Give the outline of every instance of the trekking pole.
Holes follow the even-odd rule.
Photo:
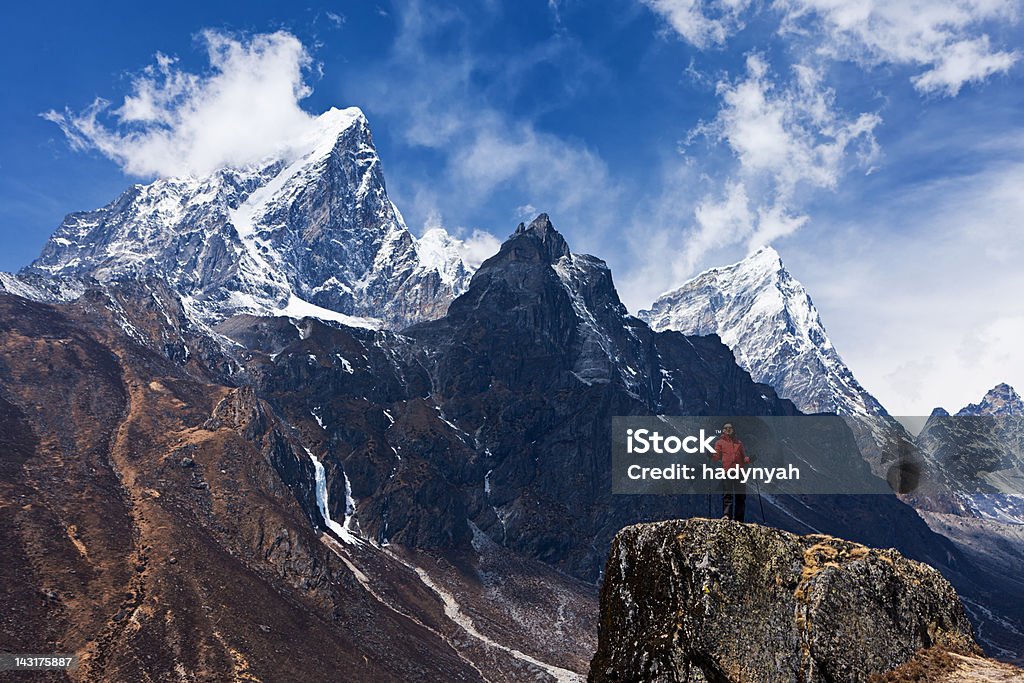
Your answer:
[[[755,477],[754,482],[762,518],[762,524],[766,524],[766,522],[763,505],[763,500],[759,489],[759,485]]]

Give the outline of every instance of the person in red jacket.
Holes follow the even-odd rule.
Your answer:
[[[712,460],[721,461],[722,467],[726,470],[738,468],[750,463],[750,459],[746,456],[742,442],[736,438],[732,423],[726,423],[722,429],[722,436],[715,442],[715,453],[711,456]],[[739,480],[726,479],[723,483],[723,518],[743,522],[745,514],[746,486]]]

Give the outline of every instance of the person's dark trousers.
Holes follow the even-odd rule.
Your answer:
[[[745,517],[746,487],[742,482],[730,480],[724,481],[723,498],[723,517],[737,521],[743,522]]]

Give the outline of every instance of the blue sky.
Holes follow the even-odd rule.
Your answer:
[[[0,31],[5,96],[0,102],[0,270],[17,270],[32,260],[65,213],[105,205],[131,183],[266,151],[257,144],[220,149],[217,140],[240,128],[268,145],[297,119],[336,106],[360,106],[369,117],[392,196],[415,234],[435,224],[487,246],[539,211],[547,211],[574,249],[607,259],[624,300],[633,312],[704,268],[737,260],[759,244],[772,243],[813,296],[836,346],[862,382],[894,413],[927,414],[935,404],[958,409],[998,382],[1024,385],[1024,361],[1016,350],[1024,333],[1024,268],[1024,87],[1020,0],[772,0],[648,0],[483,2],[340,2],[292,8],[270,3],[105,3],[102,9],[74,3],[14,7]],[[159,151],[129,141],[155,120],[171,142]],[[217,86],[246,91],[244,106],[209,95]],[[214,132],[201,144],[179,144],[196,125]],[[87,110],[98,96],[111,104],[91,119]],[[136,119],[127,122],[125,97],[134,98]]]

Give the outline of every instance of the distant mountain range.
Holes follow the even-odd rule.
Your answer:
[[[13,456],[4,463],[4,498],[29,504],[0,509],[0,536],[11,551],[1,569],[20,597],[0,624],[17,642],[87,652],[86,677],[115,676],[146,656],[156,678],[203,664],[213,677],[286,677],[279,650],[317,662],[328,659],[351,676],[384,680],[472,680],[579,679],[593,650],[597,592],[612,537],[628,523],[709,515],[706,498],[611,494],[611,417],[660,414],[782,416],[813,410],[864,418],[888,417],[832,349],[811,300],[770,249],[706,275],[656,303],[644,322],[623,307],[605,261],[573,251],[546,214],[522,225],[475,271],[461,258],[461,244],[442,230],[414,239],[389,199],[365,118],[355,109],[325,113],[305,155],[191,179],[167,179],[133,188],[102,210],[69,215],[32,266],[0,280],[0,433]],[[1013,576],[975,566],[969,552],[932,530],[896,495],[766,497],[759,521],[798,533],[821,532],[900,551],[939,568],[976,607],[970,614],[985,630],[982,641],[1011,655],[1024,627],[1024,609],[999,597],[1022,594]],[[869,475],[867,464],[832,459],[829,474]]]
[[[987,392],[980,402],[969,404],[953,415],[940,408],[935,409],[915,441],[924,453],[929,467],[956,501],[955,510],[961,513],[1010,524],[1024,525],[1024,408],[1024,403],[1012,387],[1003,382]],[[935,507],[935,500],[924,501],[924,506],[939,512],[945,511],[942,506]]]
[[[657,330],[670,329],[689,334],[717,334],[757,381],[768,384],[806,413],[828,412],[848,417],[866,459],[881,477],[912,463],[924,463],[926,485],[940,484],[938,489],[928,488],[926,506],[990,516],[994,511],[980,512],[977,505],[987,508],[992,499],[979,498],[969,505],[949,503],[948,496],[965,493],[965,482],[977,479],[977,472],[1004,471],[1012,473],[1018,465],[1020,450],[1012,417],[1024,415],[1024,402],[1008,384],[1001,384],[989,391],[980,403],[968,405],[956,413],[957,417],[986,416],[1003,418],[996,429],[993,422],[942,420],[949,413],[939,407],[916,441],[857,380],[835,348],[806,289],[788,272],[776,250],[765,246],[738,263],[705,271],[676,289],[659,297],[650,309],[638,314]],[[982,486],[977,492],[1020,491],[1022,482],[1013,474],[1004,485]],[[951,452],[964,449],[973,442],[973,452],[952,456]],[[921,448],[927,451],[921,456],[906,455]],[[1008,507],[1004,504],[999,514],[1006,517]]]
[[[880,477],[888,477],[899,470],[901,456],[911,439],[909,434],[859,382],[831,342],[809,293],[790,273],[773,247],[762,247],[738,263],[706,270],[676,289],[661,295],[650,308],[638,314],[656,330],[675,330],[688,335],[718,335],[733,352],[737,361],[755,380],[772,386],[781,396],[790,400],[804,413],[833,413],[847,418],[864,457]]]

